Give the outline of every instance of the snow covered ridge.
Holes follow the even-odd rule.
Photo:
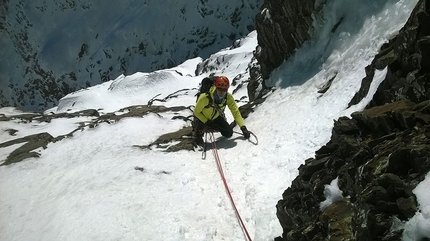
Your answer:
[[[0,114],[0,121],[3,138],[0,148],[7,148],[2,159],[0,165],[7,165],[18,162],[30,157],[39,157],[40,148],[47,148],[48,144],[57,142],[67,137],[72,137],[74,133],[98,127],[103,123],[114,124],[125,118],[145,118],[149,115],[163,116],[175,122],[174,134],[161,130],[157,140],[142,144],[137,142],[133,146],[144,148],[158,147],[162,144],[165,151],[194,150],[191,141],[191,125],[192,109],[195,103],[197,90],[202,79],[210,73],[216,73],[226,75],[232,80],[231,86],[237,99],[243,116],[247,117],[255,104],[247,103],[248,64],[252,57],[252,52],[256,45],[256,35],[255,31],[239,41],[235,46],[221,51],[212,55],[204,61],[200,58],[190,59],[179,65],[172,68],[146,73],[139,72],[128,76],[121,75],[113,80],[68,94],[60,100],[58,106],[44,111],[44,113],[34,113],[18,112],[13,108],[2,108]],[[68,123],[61,130],[53,131],[59,123]],[[36,127],[31,131],[22,131],[28,126],[43,126],[43,128]],[[200,69],[197,76],[195,74],[196,69]],[[165,135],[174,135],[166,138]]]
[[[41,148],[46,149],[48,145],[62,140],[68,137],[72,137],[75,132],[88,130],[97,127],[102,124],[114,124],[125,118],[145,118],[149,115],[155,115],[177,121],[176,125],[182,122],[180,129],[169,133],[165,133],[150,143],[142,145],[138,143],[132,146],[144,149],[172,152],[183,150],[194,151],[191,123],[193,114],[192,111],[193,106],[176,106],[168,107],[161,105],[153,105],[153,103],[165,103],[175,98],[185,98],[194,97],[195,89],[182,89],[170,94],[163,98],[156,98],[156,96],[149,100],[147,105],[139,105],[126,107],[110,113],[105,112],[101,113],[94,109],[88,109],[75,112],[45,113],[47,114],[31,113],[17,113],[15,109],[8,114],[0,114],[0,121],[3,122],[2,129],[4,142],[0,143],[1,153],[4,159],[0,161],[0,166],[13,164],[22,161],[27,158],[40,156]],[[242,116],[247,117],[255,105],[249,103],[240,107]],[[51,134],[53,128],[60,122],[68,123],[66,128],[62,128],[60,133]],[[44,126],[44,132],[37,128],[33,132],[24,135],[26,126]]]
[[[112,1],[108,4],[104,1],[92,0],[49,1],[39,0],[30,1],[12,0],[3,4],[1,24],[0,51],[2,57],[0,61],[0,102],[2,106],[15,106],[30,110],[43,110],[57,105],[60,98],[74,91],[113,79],[122,74],[129,75],[136,72],[148,72],[173,67],[188,59],[198,57],[205,58],[222,48],[230,46],[232,41],[245,36],[254,29],[254,19],[263,0],[231,1],[224,0],[216,1],[185,0],[181,1],[128,1],[124,2]]]

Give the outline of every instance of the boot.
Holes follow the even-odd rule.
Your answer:
[[[204,143],[203,138],[202,136],[195,136],[194,143],[199,146],[203,146]]]

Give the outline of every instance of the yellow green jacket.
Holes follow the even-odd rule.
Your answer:
[[[214,120],[221,114],[213,107],[215,103],[209,104],[209,99],[206,93],[202,93],[199,97],[196,104],[194,111],[194,115],[201,121],[205,123],[209,120]],[[228,106],[237,124],[241,127],[245,125],[245,124],[234,98],[228,91],[226,97],[218,106],[221,111],[224,112],[225,107]],[[210,89],[209,93],[211,96],[212,101],[214,101],[214,94],[216,89],[213,85]]]

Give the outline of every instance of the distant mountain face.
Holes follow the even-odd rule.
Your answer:
[[[1,106],[16,106],[28,110],[44,110],[57,104],[59,99],[68,93],[112,79],[121,74],[131,74],[138,71],[147,72],[175,66],[188,59],[198,56],[205,58],[224,47],[230,46],[234,40],[247,34],[254,29],[254,19],[264,0],[245,0],[239,1],[219,0],[215,1],[203,0],[167,0],[163,1],[147,0],[109,1],[93,0],[34,0],[30,1],[14,0],[4,0],[0,7],[0,102]]]

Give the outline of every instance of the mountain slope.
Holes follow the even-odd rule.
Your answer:
[[[2,109],[3,117],[1,137],[6,140],[13,140],[31,133],[49,132],[54,137],[65,135],[62,139],[34,150],[40,157],[34,157],[0,168],[0,197],[1,227],[0,238],[8,240],[38,239],[49,240],[104,240],[108,239],[139,240],[239,240],[245,239],[226,193],[215,163],[209,152],[206,160],[200,160],[200,153],[186,150],[170,153],[163,150],[176,144],[176,140],[142,149],[133,146],[144,146],[154,142],[159,136],[189,127],[189,119],[195,99],[196,88],[201,78],[212,72],[225,75],[238,81],[230,90],[237,89],[234,95],[242,106],[247,100],[245,90],[249,76],[248,64],[252,59],[257,37],[253,31],[242,43],[242,47],[223,50],[206,60],[194,59],[174,68],[150,73],[138,73],[128,76],[121,76],[104,84],[76,92],[63,98],[58,107],[48,110],[44,116],[58,117],[45,122],[40,116],[29,120],[8,109]],[[334,120],[364,108],[387,73],[386,69],[375,72],[370,90],[359,102],[348,108],[348,103],[360,87],[361,81],[366,75],[365,66],[369,65],[382,44],[404,24],[411,10],[403,1],[388,4],[386,9],[368,20],[358,29],[353,29],[354,34],[342,34],[343,40],[353,45],[333,45],[324,63],[319,65],[307,60],[317,59],[326,46],[317,41],[298,50],[297,54],[274,72],[271,83],[283,82],[283,86],[264,96],[266,100],[254,108],[246,121],[247,127],[258,136],[259,142],[257,146],[236,135],[229,140],[216,134],[218,150],[225,175],[238,209],[253,240],[271,240],[283,232],[276,215],[275,205],[285,188],[291,185],[298,173],[298,168],[330,139]],[[147,107],[147,100],[155,100],[151,106],[185,107],[173,110],[141,112],[137,111]],[[1,153],[5,158],[23,143],[2,144]],[[85,108],[97,108],[98,115],[86,116]],[[64,117],[65,112],[76,112],[73,118]],[[320,198],[324,197],[323,189],[313,193]],[[202,73],[194,74],[196,69],[207,69]],[[304,56],[299,53],[315,53]],[[169,93],[178,93],[169,98]]]
[[[43,110],[58,104],[58,100],[68,93],[113,79],[122,74],[130,74],[140,71],[152,71],[176,66],[187,59],[199,56],[205,58],[222,48],[229,46],[234,40],[246,35],[254,29],[254,19],[262,0],[242,1],[166,1],[145,1],[106,2],[98,0],[84,1],[77,0],[65,1],[50,1],[38,0],[26,2],[18,0],[11,0],[3,3],[1,9],[4,14],[1,20],[0,39],[0,52],[2,56],[0,60],[0,106],[15,106],[29,110]]]

